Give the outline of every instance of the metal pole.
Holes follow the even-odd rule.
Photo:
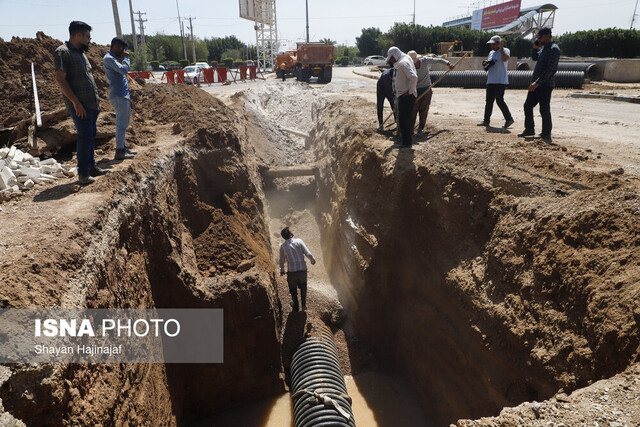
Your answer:
[[[116,29],[116,33],[119,38],[122,38],[122,33],[119,16],[117,2],[117,0],[111,0],[112,4],[114,19]]]
[[[132,0],[129,0],[130,12],[131,23],[132,31],[133,45],[134,51],[138,52],[137,51],[138,47],[135,26],[134,16],[132,4]]]
[[[177,11],[178,13],[178,17],[180,28],[181,42],[182,40],[183,55],[184,59],[187,59],[186,47],[185,45],[184,38],[182,21],[180,15],[179,9],[178,0],[176,0]]]
[[[413,18],[413,26],[415,26],[415,22],[416,10],[416,0],[414,0]]]
[[[636,0],[636,3],[634,8],[634,12],[632,18],[631,25],[630,29],[633,29],[635,18],[637,14],[635,13],[637,12],[638,0]]]
[[[309,21],[308,4],[308,0],[305,0],[306,4],[306,41],[308,44],[310,40],[309,37]]]
[[[192,51],[193,61],[195,64],[196,60],[196,56],[195,41],[193,33],[193,29],[192,18],[190,15],[189,19],[190,25],[191,38],[192,44]]]

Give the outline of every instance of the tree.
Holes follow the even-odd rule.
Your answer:
[[[381,52],[381,48],[379,44],[379,37],[383,35],[379,28],[375,28],[370,28],[362,29],[362,33],[360,37],[356,37],[356,44],[362,56],[368,56],[382,53]]]
[[[336,43],[336,41],[334,41],[328,38],[323,38],[325,39],[321,39],[320,42],[325,44],[328,45],[334,46]]]

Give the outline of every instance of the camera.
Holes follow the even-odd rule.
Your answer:
[[[488,71],[496,62],[496,61],[492,59],[492,60],[486,62],[483,67],[485,71]]]

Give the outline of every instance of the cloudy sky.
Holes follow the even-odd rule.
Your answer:
[[[70,20],[82,20],[93,26],[92,40],[105,45],[115,34],[111,0],[60,0],[56,1],[38,0],[0,0],[0,37],[8,41],[13,36],[33,38],[38,30],[64,41],[68,38],[67,27]],[[411,22],[414,8],[414,0],[309,0],[310,34],[312,40],[327,38],[352,45],[363,27],[378,27],[385,32],[395,22]],[[557,7],[555,29],[556,34],[580,30],[613,27],[629,29],[636,0],[557,0],[553,2]],[[202,0],[192,1],[178,0],[181,18],[195,17],[193,24],[195,35],[202,38],[207,37],[235,35],[245,42],[255,44],[255,34],[252,23],[239,18],[239,0]],[[168,34],[179,34],[176,0],[132,0],[135,11],[146,12],[145,34],[161,32]],[[303,39],[305,34],[305,0],[277,0],[278,35],[285,47]],[[433,0],[416,0],[416,23],[424,25],[439,25],[449,19],[472,11],[471,0],[450,0],[445,2]],[[129,0],[117,0],[123,32],[130,33]],[[532,0],[522,0],[522,7],[536,6],[544,2]],[[480,4],[495,4],[497,0],[480,0]],[[640,29],[639,15],[633,28]]]

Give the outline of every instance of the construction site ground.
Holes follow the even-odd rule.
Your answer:
[[[240,140],[242,169],[257,183],[264,169],[303,165],[317,167],[320,175],[262,181],[252,197],[265,202],[264,225],[249,212],[262,211],[238,196],[211,200],[229,207],[212,211],[212,225],[196,226],[203,205],[184,222],[191,230],[197,266],[190,266],[202,276],[239,275],[245,271],[247,258],[265,277],[272,274],[276,285],[274,309],[285,382],[294,341],[327,325],[334,334],[345,375],[360,377],[361,425],[442,425],[443,421],[461,426],[640,426],[639,326],[640,322],[640,257],[637,252],[640,208],[640,105],[597,99],[572,98],[567,90],[555,90],[551,105],[554,120],[553,143],[516,137],[522,129],[525,90],[508,90],[505,99],[517,123],[506,131],[497,105],[489,128],[477,127],[484,110],[484,90],[435,88],[426,133],[411,150],[394,147],[393,130],[376,134],[376,80],[354,74],[354,67],[335,67],[331,84],[319,85],[273,79],[169,90],[149,83],[135,87],[131,146],[140,152],[133,160],[113,162],[114,138],[103,139],[95,152],[99,164],[114,171],[86,188],[71,177],[43,184],[0,204],[0,299],[3,308],[110,306],[146,307],[154,304],[148,295],[119,293],[114,282],[146,283],[145,260],[135,249],[134,241],[145,238],[140,230],[125,230],[127,221],[136,222],[148,214],[125,211],[139,193],[161,175],[163,166],[197,146],[211,149]],[[380,300],[363,290],[357,310],[346,275],[336,273],[345,261],[325,258],[340,245],[336,223],[354,224],[353,265],[361,264],[365,284],[375,275],[362,246],[382,247],[381,236],[397,227],[408,234],[412,228],[389,220],[377,229],[376,215],[386,214],[394,203],[419,203],[407,192],[407,185],[428,193],[426,182],[440,186],[442,204],[470,199],[469,212],[450,219],[474,224],[459,226],[475,239],[485,232],[487,251],[445,246],[464,260],[441,276],[453,290],[449,301],[439,292],[429,304],[444,303],[451,319],[462,319],[456,304],[478,311],[469,315],[471,357],[443,343],[441,359],[465,359],[470,367],[475,353],[482,360],[442,389],[447,404],[425,403],[425,371],[438,370],[431,355],[422,367],[411,346],[430,340],[404,327],[436,323],[435,318],[407,317],[393,299],[397,294],[380,292]],[[67,425],[93,423],[140,390],[112,372],[102,372],[114,389],[125,387],[117,398],[81,384],[93,374],[55,377],[52,373],[24,374],[21,367],[11,374],[35,389],[50,376],[62,382],[57,410],[74,414],[60,417]],[[286,281],[277,275],[279,229],[287,224],[306,242],[320,261],[310,269],[308,312],[292,314]],[[239,411],[199,419],[244,420],[242,425],[291,425],[270,415],[277,403],[255,404],[280,394],[276,386],[261,394],[248,394]],[[3,366],[4,410],[18,419],[29,415],[34,423],[48,415],[37,395],[20,393]],[[166,413],[147,414],[128,409],[111,415],[136,426],[147,423],[182,424],[171,408],[178,396],[156,391],[155,401]],[[519,250],[509,246],[512,238],[537,249],[555,269],[542,279],[520,273]],[[403,248],[394,253],[392,245],[375,260],[388,265],[377,276],[389,286],[404,286],[390,278],[402,254],[404,270],[413,258]],[[548,287],[573,275],[593,278],[588,291],[536,289],[539,279]],[[114,234],[131,238],[114,254],[119,270],[91,271],[112,248]],[[490,197],[487,210],[506,217],[491,220],[497,231],[486,231],[472,211]],[[233,188],[223,190],[228,197],[242,181],[224,160],[208,159],[212,168],[223,165],[218,182],[233,178]],[[494,380],[514,383],[514,394],[483,393],[481,389]],[[143,205],[155,215],[174,214],[169,198],[164,203]],[[387,303],[393,307],[397,325],[375,323]],[[524,373],[530,368],[544,379],[514,380],[507,371]],[[637,94],[636,86],[610,84],[604,89],[623,94]],[[508,266],[502,290],[491,273],[496,265]],[[433,334],[455,333],[461,326],[452,320],[449,326],[434,326]],[[406,367],[395,350],[378,357],[382,345],[393,346],[406,353]],[[52,153],[65,162],[76,161],[69,148]],[[438,181],[444,170],[461,179],[445,185]],[[571,248],[564,252],[552,245],[568,239],[563,233],[571,234]],[[483,372],[481,365],[487,368],[486,379],[464,378],[466,372]],[[207,199],[202,191],[193,191],[179,201]],[[154,371],[143,376],[162,383],[165,373]],[[365,324],[364,306],[372,308],[370,330]],[[309,141],[286,132],[283,128],[310,134]],[[419,312],[414,302],[404,300],[411,316]],[[528,218],[539,233],[530,232],[522,218]],[[593,217],[582,215],[584,206],[595,208]],[[416,215],[415,227],[432,220]],[[479,414],[476,421],[464,420],[466,413]],[[268,236],[251,237],[251,232],[262,232],[263,225]],[[573,318],[567,307],[583,310]],[[455,189],[469,182],[465,195]],[[381,174],[375,179],[366,176],[368,170]],[[444,361],[443,375],[454,370]],[[528,301],[519,287],[530,290]],[[113,111],[103,99],[106,115]],[[529,356],[532,365],[519,366]]]

